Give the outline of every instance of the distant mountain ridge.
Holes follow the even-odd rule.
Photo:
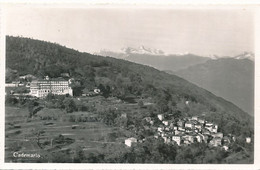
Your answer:
[[[114,51],[106,50],[104,49],[99,52],[94,54],[104,56],[108,56],[123,59],[134,62],[146,65],[151,66],[160,70],[170,70],[177,71],[177,70],[186,68],[192,65],[202,63],[210,59],[211,58],[205,57],[204,57],[192,54],[187,52],[178,54],[168,54],[159,49],[148,48],[143,46],[141,46],[138,48],[126,47],[121,49],[120,51]]]
[[[96,55],[107,56],[123,59],[134,62],[146,65],[151,66],[160,70],[164,70],[177,71],[181,69],[184,69],[197,64],[204,63],[209,60],[216,60],[222,58],[231,58],[239,60],[244,59],[248,59],[252,61],[254,61],[254,53],[250,52],[245,52],[241,54],[232,57],[226,56],[211,55],[207,56],[202,56],[194,54],[188,52],[173,54],[169,54],[164,52],[163,50],[145,47],[142,44],[140,47],[136,48],[130,47],[126,47],[122,48],[118,51],[113,51],[105,49],[100,50],[100,51],[95,53]]]
[[[218,96],[220,96],[232,102],[237,105],[242,109],[252,115],[254,114],[254,61],[244,57],[248,54],[244,55],[241,55],[236,58],[222,58],[214,60],[210,60],[204,63],[191,66],[185,69],[176,71],[171,73],[182,77],[194,83],[199,86],[204,88],[212,92]]]
[[[238,55],[232,56],[234,57],[226,56],[222,57],[217,55],[210,55],[209,57],[214,60],[220,59],[223,58],[230,58],[239,60],[246,59],[253,61],[254,61],[255,56],[254,53],[250,52],[246,52],[246,51]]]

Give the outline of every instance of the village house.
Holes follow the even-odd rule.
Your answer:
[[[163,132],[164,128],[165,127],[159,126],[161,127],[158,127],[157,131],[159,132]]]
[[[198,133],[196,137],[198,142],[202,142],[204,139],[205,138],[202,134]]]
[[[177,135],[181,134],[181,132],[177,130],[176,131],[175,129],[174,134]]]
[[[192,116],[191,120],[196,120],[197,122],[198,118],[197,116],[196,116]]]
[[[206,122],[205,126],[212,127],[213,125],[214,124],[210,122]]]
[[[127,118],[127,113],[121,113],[121,118]]]
[[[211,132],[213,133],[217,133],[217,129],[219,128],[216,127],[212,127]]]
[[[207,129],[212,133],[217,133],[218,127],[216,124],[211,123],[207,123],[205,127]]]
[[[181,131],[185,132],[185,129],[181,127],[178,127],[178,130]]]
[[[169,122],[164,120],[164,121],[161,122],[166,126],[170,125],[169,124]]]
[[[195,127],[196,130],[197,128],[200,132],[202,128],[201,124],[195,124],[194,128]]]
[[[202,134],[205,135],[210,135],[211,134],[209,130],[207,129],[202,129]]]
[[[203,137],[203,141],[206,143],[208,143],[209,136],[207,135],[202,135]]]
[[[251,143],[251,138],[250,137],[246,137],[246,143]]]
[[[213,138],[214,138],[218,137],[222,139],[223,137],[223,133],[219,132],[220,133],[215,133],[211,134]]]
[[[217,146],[221,146],[221,138],[220,137],[216,137],[214,138],[210,141],[210,143],[211,145],[216,147]]]
[[[187,140],[191,143],[194,143],[194,136],[192,135],[185,134],[187,135],[183,136],[184,141]]]
[[[66,78],[70,77],[69,73],[61,73],[62,78],[63,77],[67,77]]]
[[[205,122],[205,120],[203,119],[199,119],[197,120],[200,124],[204,124]]]
[[[190,121],[189,121],[185,123],[185,128],[189,128],[194,129],[194,123]]]
[[[230,142],[230,138],[226,136],[224,136],[223,139],[223,143],[225,144],[229,144]]]
[[[6,82],[5,87],[17,87],[24,86],[24,84],[19,81],[12,81],[12,83],[7,83]]]
[[[137,139],[133,137],[129,138],[125,140],[125,145],[128,145],[126,146],[131,147],[133,143],[137,143]]]
[[[30,74],[26,74],[28,75],[20,76],[19,75],[19,79],[26,79],[30,78],[31,79],[35,79],[36,77]]]
[[[228,150],[229,148],[229,147],[225,145],[222,147],[226,152]]]
[[[175,136],[177,135],[173,136],[172,137],[172,141],[175,141],[179,146],[181,143],[181,136]]]
[[[157,116],[160,121],[162,121],[164,119],[164,115],[162,114],[158,114]]]
[[[95,94],[100,94],[101,92],[101,90],[97,88],[96,88],[93,90]]]
[[[162,137],[164,141],[164,143],[170,143],[171,141],[171,140],[168,135],[166,135]]]

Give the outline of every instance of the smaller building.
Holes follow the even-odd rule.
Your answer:
[[[213,126],[213,123],[212,122],[206,122],[205,126],[211,126],[209,127]]]
[[[185,132],[185,129],[181,127],[178,127],[179,132],[180,131]]]
[[[125,140],[125,145],[128,145],[126,146],[131,147],[133,143],[137,143],[137,139],[133,137],[129,138]]]
[[[166,126],[165,131],[170,131],[169,127],[167,127]]]
[[[181,137],[176,135],[175,135],[173,136],[172,137],[172,141],[175,141],[179,146],[181,142]]]
[[[216,147],[217,146],[221,146],[221,138],[217,137],[215,138],[213,138],[210,142],[211,145]]]
[[[185,134],[187,135],[183,136],[184,139],[189,141],[191,143],[195,142],[194,141],[194,136],[193,135],[189,135]]]
[[[194,129],[194,123],[190,121],[189,121],[185,123],[185,128],[189,128]]]
[[[164,119],[164,115],[163,114],[159,114],[157,115],[158,119],[162,121]]]
[[[197,122],[198,118],[197,116],[192,116],[192,119],[190,120],[196,120]]]
[[[223,146],[222,148],[226,151],[228,151],[229,147],[227,146]]]
[[[176,135],[180,134],[181,132],[177,130],[175,130],[174,133]]]
[[[169,122],[167,121],[162,121],[162,123],[166,126],[170,125],[169,124]]]
[[[198,119],[198,121],[200,124],[204,124],[205,122],[205,120],[203,119]]]
[[[94,93],[96,94],[100,94],[101,92],[101,90],[96,88],[95,90],[94,88]]]
[[[165,127],[158,127],[157,130],[159,132],[163,132],[164,128]]]
[[[246,137],[246,143],[251,143],[251,138],[250,137]]]
[[[198,129],[200,131],[202,128],[203,127],[199,124],[195,124],[194,128],[195,126],[195,129]]]
[[[225,144],[229,144],[230,142],[230,138],[226,136],[224,136],[223,139],[223,143]]]
[[[219,132],[220,133],[216,133],[210,134],[213,136],[211,137],[217,138],[217,137],[222,139],[223,137],[223,133]]]

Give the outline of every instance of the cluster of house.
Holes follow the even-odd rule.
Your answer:
[[[204,142],[212,146],[219,147],[223,147],[223,149],[228,150],[228,146],[231,142],[236,140],[236,138],[230,134],[227,136],[223,136],[223,133],[218,131],[218,125],[214,123],[205,120],[197,116],[189,117],[184,118],[175,120],[176,119],[167,120],[163,114],[159,114],[158,119],[162,122],[156,129],[155,138],[163,138],[164,142],[168,144],[171,143],[175,143],[178,145],[188,145],[195,142]],[[126,145],[131,147],[132,143],[137,142],[137,139],[132,137],[125,140]],[[154,121],[149,117],[145,120],[152,125],[154,124]],[[251,142],[251,138],[247,138],[245,142],[249,143]]]
[[[165,143],[168,143],[175,142],[179,145],[188,145],[195,142],[204,142],[210,144],[208,145],[217,146],[222,146],[227,150],[228,148],[228,144],[232,141],[230,140],[235,140],[235,137],[229,136],[223,136],[223,133],[218,131],[218,125],[214,123],[205,120],[196,116],[179,119],[178,120],[178,121],[173,120],[173,121],[166,120],[164,119],[164,115],[160,114],[159,113],[158,118],[162,123],[157,129],[157,135],[155,135],[155,138],[158,138],[159,136],[163,138]]]

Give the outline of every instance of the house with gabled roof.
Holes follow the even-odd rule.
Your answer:
[[[211,145],[216,146],[221,146],[222,144],[221,143],[222,139],[220,137],[217,137],[213,138],[210,142]]]
[[[213,135],[211,136],[215,138],[218,137],[222,139],[223,137],[223,133],[219,132],[218,133],[214,133],[210,134]]]
[[[129,138],[125,140],[125,145],[128,145],[126,146],[131,147],[133,143],[136,143],[137,141],[137,139],[133,137]]]
[[[172,136],[172,141],[175,141],[179,146],[181,143],[181,136],[177,135],[173,135],[175,136]]]
[[[192,121],[188,121],[186,122],[185,123],[185,128],[189,128],[194,129],[194,123]]]

